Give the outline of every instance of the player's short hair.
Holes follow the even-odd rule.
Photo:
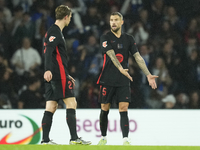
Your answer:
[[[62,20],[66,15],[69,16],[71,12],[71,10],[68,6],[64,5],[62,5],[58,6],[55,10],[55,14],[56,20]]]
[[[117,12],[113,12],[112,11],[111,16],[118,15],[123,21],[123,17],[121,13]]]

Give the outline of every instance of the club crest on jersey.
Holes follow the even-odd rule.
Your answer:
[[[102,45],[105,49],[107,46],[107,41],[106,41],[102,43]]]
[[[56,37],[52,36],[49,38],[49,42],[53,42]]]

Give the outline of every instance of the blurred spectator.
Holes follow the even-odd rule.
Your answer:
[[[10,31],[12,36],[14,35],[19,25],[21,24],[23,16],[23,8],[20,6],[16,6],[18,7],[15,7],[14,11],[14,15],[11,20],[8,24],[8,27],[7,27],[9,31]],[[18,39],[18,41],[16,43],[20,41]]]
[[[193,49],[191,52],[191,53],[189,57],[189,76],[190,76],[189,80],[188,84],[189,83],[190,90],[194,90],[195,89],[200,88],[200,58],[199,54],[200,54],[197,49]]]
[[[24,108],[25,109],[41,108],[41,104],[43,100],[43,97],[42,96],[37,90],[40,88],[41,84],[40,80],[36,77],[32,77],[30,78],[29,78],[28,82],[28,86],[26,90],[22,92],[19,96],[18,107],[20,109]]]
[[[164,45],[164,46],[160,55],[164,60],[165,63],[171,77],[173,81],[173,83],[171,87],[169,92],[175,92],[178,88],[180,91],[180,89],[184,91],[185,90],[187,90],[188,86],[188,81],[189,77],[188,75],[189,67],[188,61],[185,55],[178,51],[174,49],[172,43],[170,42],[166,42]]]
[[[79,109],[80,108],[97,108],[98,106],[98,98],[99,90],[95,88],[93,83],[91,79],[90,81],[90,78],[87,78],[81,85],[80,90],[80,94],[78,100]]]
[[[0,49],[1,55],[7,59],[10,59],[12,54],[11,47],[11,43],[10,45],[11,39],[10,41],[11,37],[9,33],[8,33],[5,27],[5,23],[4,25],[3,22],[0,21]]]
[[[184,39],[187,44],[188,42],[189,37],[195,37],[197,39],[197,43],[200,43],[200,30],[199,32],[198,27],[197,20],[194,18],[190,20],[188,24],[187,30],[185,32]]]
[[[199,47],[197,41],[197,39],[193,36],[189,37],[188,38],[188,42],[186,44],[186,52],[188,57],[190,57],[191,54],[194,49],[198,49]]]
[[[35,26],[33,22],[31,20],[30,14],[28,13],[24,13],[20,24],[17,28],[15,33],[14,33],[13,37],[15,41],[15,42],[19,43],[21,42],[23,38],[27,37],[32,41],[34,38],[35,30]]]
[[[151,30],[151,24],[149,20],[149,14],[147,10],[145,9],[140,9],[139,12],[139,21],[143,24],[144,28],[145,29],[149,31]]]
[[[34,23],[35,21],[35,43],[33,44],[37,45],[36,49],[42,49],[42,43],[43,38],[47,31],[54,22],[53,18],[50,16],[50,12],[47,6],[45,5],[47,4],[43,4],[41,5],[37,5],[37,11],[32,15],[32,19]]]
[[[11,103],[7,95],[3,94],[0,94],[0,109],[11,109],[12,107]]]
[[[149,18],[152,25],[152,31],[155,33],[157,29],[161,26],[161,21],[163,17],[163,11],[165,4],[164,5],[164,0],[152,0],[151,6],[149,10]]]
[[[21,6],[22,7],[24,12],[29,12],[30,11],[30,7],[32,6],[34,0],[12,0],[12,3],[14,7]]]
[[[83,18],[83,22],[84,26],[96,26],[94,25],[98,26],[100,22],[100,15],[99,17],[97,6],[93,5],[92,5],[88,8],[87,12]]]
[[[103,59],[101,54],[99,53],[97,53],[93,58],[90,64],[90,66],[88,70],[89,76],[91,76],[93,80],[97,80],[98,76],[99,76],[100,68],[102,68],[103,64],[102,66],[103,62]]]
[[[124,0],[122,7],[120,11],[121,12],[123,16],[128,16],[129,18],[129,19],[133,20],[137,18],[138,13],[139,9],[143,7],[143,0],[126,0],[125,2]]]
[[[177,92],[179,93],[175,93],[176,101],[176,109],[185,109],[189,108],[188,104],[189,106],[189,98],[186,93],[182,92]]]
[[[191,92],[189,98],[189,109],[199,109],[200,107],[200,98],[199,91],[196,90],[196,91]]]
[[[135,22],[137,23],[133,23],[131,27],[127,32],[132,35],[134,36],[135,40],[136,43],[139,44],[146,44],[147,41],[149,37],[149,33],[148,32],[144,27],[144,25],[140,22]]]
[[[52,19],[53,18],[55,21],[55,11],[56,7],[55,2],[56,4],[55,0],[47,0],[46,4],[47,2],[47,8],[48,6],[49,13]]]
[[[166,109],[174,109],[175,108],[176,100],[174,96],[175,95],[169,94],[171,95],[167,95],[164,99],[163,97],[162,102],[164,103],[163,108]]]
[[[3,23],[6,23],[10,22],[11,18],[12,18],[12,14],[10,9],[6,7],[6,1],[4,0],[0,0],[0,18],[2,22],[3,20]]]
[[[154,37],[156,41],[157,39],[160,44],[165,44],[166,39],[170,38],[174,40],[172,41],[176,41],[175,43],[176,45],[180,45],[181,39],[180,35],[175,31],[173,30],[171,25],[169,21],[165,20],[166,21],[163,21],[159,32],[158,33],[156,32],[153,33],[155,34]]]
[[[158,96],[159,94],[160,100],[165,97],[168,93],[168,89],[170,86],[172,82],[171,78],[168,72],[168,70],[165,65],[164,61],[161,57],[157,57],[159,58],[156,58],[155,63],[151,71],[151,73],[156,75],[160,77],[156,79],[157,87],[157,89],[152,91],[153,92],[157,92]]]
[[[11,105],[9,104],[13,105],[11,107],[15,108],[15,103],[16,105],[15,99],[16,101],[15,97],[16,93],[15,93],[13,84],[12,83],[11,75],[13,72],[9,67],[4,65],[5,64],[0,64],[0,93],[1,97],[0,95],[1,102],[3,102],[6,106],[6,104]],[[11,106],[7,107],[10,108],[10,107]]]
[[[80,60],[78,68],[80,68],[81,72],[81,78],[84,79],[87,77],[88,70],[90,67],[92,61],[95,55],[95,54],[99,52],[99,47],[97,42],[97,38],[96,40],[95,36],[91,35],[88,39],[86,44],[82,45],[81,45],[76,49],[79,51],[80,55]]]
[[[150,53],[149,49],[148,49],[147,45],[144,44],[140,46],[139,49],[140,54],[144,60],[146,64],[146,66],[150,69],[152,65],[153,57]],[[141,77],[141,81],[142,83],[140,87],[142,92],[143,98],[146,102],[150,94],[150,89],[145,73],[144,75],[141,69],[140,71]]]
[[[106,13],[108,14],[105,14],[105,19],[103,19],[102,26],[100,26],[100,30],[101,34],[105,34],[104,33],[110,30],[110,13]]]
[[[169,6],[168,8],[167,6],[167,11],[165,12],[167,12],[164,18],[164,19],[169,21],[171,25],[174,30],[181,34],[184,30],[185,26],[185,23],[183,19],[181,20],[178,16],[176,10],[173,6]]]
[[[8,61],[4,56],[4,55],[2,51],[0,51],[0,65],[5,65],[3,66],[8,67]]]
[[[41,65],[41,58],[39,54],[36,49],[32,48],[31,46],[31,42],[29,38],[25,37],[23,40],[22,45],[22,47],[15,52],[11,60],[11,62],[15,69],[18,75],[22,76],[26,72],[31,73],[35,73],[32,71]]]
[[[129,106],[131,108],[145,108],[145,98],[142,81],[141,71],[139,67],[134,65],[135,64],[132,64],[133,59],[131,56],[129,59],[129,73],[132,77],[134,82],[132,82],[130,83],[131,91],[131,97],[132,101]],[[145,92],[146,96],[148,93],[146,94]]]
[[[65,27],[64,31],[64,36],[66,36],[65,34],[70,34],[68,35],[67,36],[71,35],[70,36],[74,37],[74,33],[75,34],[79,37],[80,35],[78,34],[83,34],[84,32],[84,27],[82,22],[81,17],[79,13],[80,11],[80,14],[82,10],[80,6],[81,6],[82,2],[80,3],[78,3],[78,0],[77,2],[76,0],[77,3],[75,3],[75,1],[67,0],[64,0],[62,4],[68,6],[70,7],[68,8],[71,8],[73,16],[69,25],[68,24],[69,28],[66,29]],[[80,5],[79,8],[77,4],[81,4]],[[81,7],[84,8],[84,6]],[[84,14],[83,11],[82,13]]]
[[[177,54],[178,55],[176,50],[174,49],[173,48],[172,44],[168,42],[166,42],[165,44],[164,42],[163,48],[160,54],[161,57],[163,58],[167,68],[169,69],[173,67],[173,64],[177,58]]]
[[[99,33],[98,29],[101,25],[102,21],[101,23],[101,17],[98,11],[97,6],[93,5],[92,5],[90,6],[89,7],[87,13],[83,17],[82,22],[83,20],[83,26],[84,24],[85,28],[86,31],[96,35],[96,37],[99,37],[100,36]]]

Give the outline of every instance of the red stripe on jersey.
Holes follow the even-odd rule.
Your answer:
[[[57,45],[56,47],[56,51],[57,53],[56,57],[59,67],[61,77],[62,87],[63,93],[63,97],[65,97],[65,93],[66,81],[66,76],[63,64],[60,53],[59,52]]]
[[[106,58],[106,54],[104,54],[104,58],[102,70],[97,82],[98,85],[100,80],[100,79],[105,66]]]

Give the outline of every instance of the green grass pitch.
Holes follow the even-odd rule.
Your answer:
[[[115,146],[107,145],[103,146],[91,145],[87,146],[83,145],[0,145],[0,150],[200,150],[200,147],[196,146]]]

